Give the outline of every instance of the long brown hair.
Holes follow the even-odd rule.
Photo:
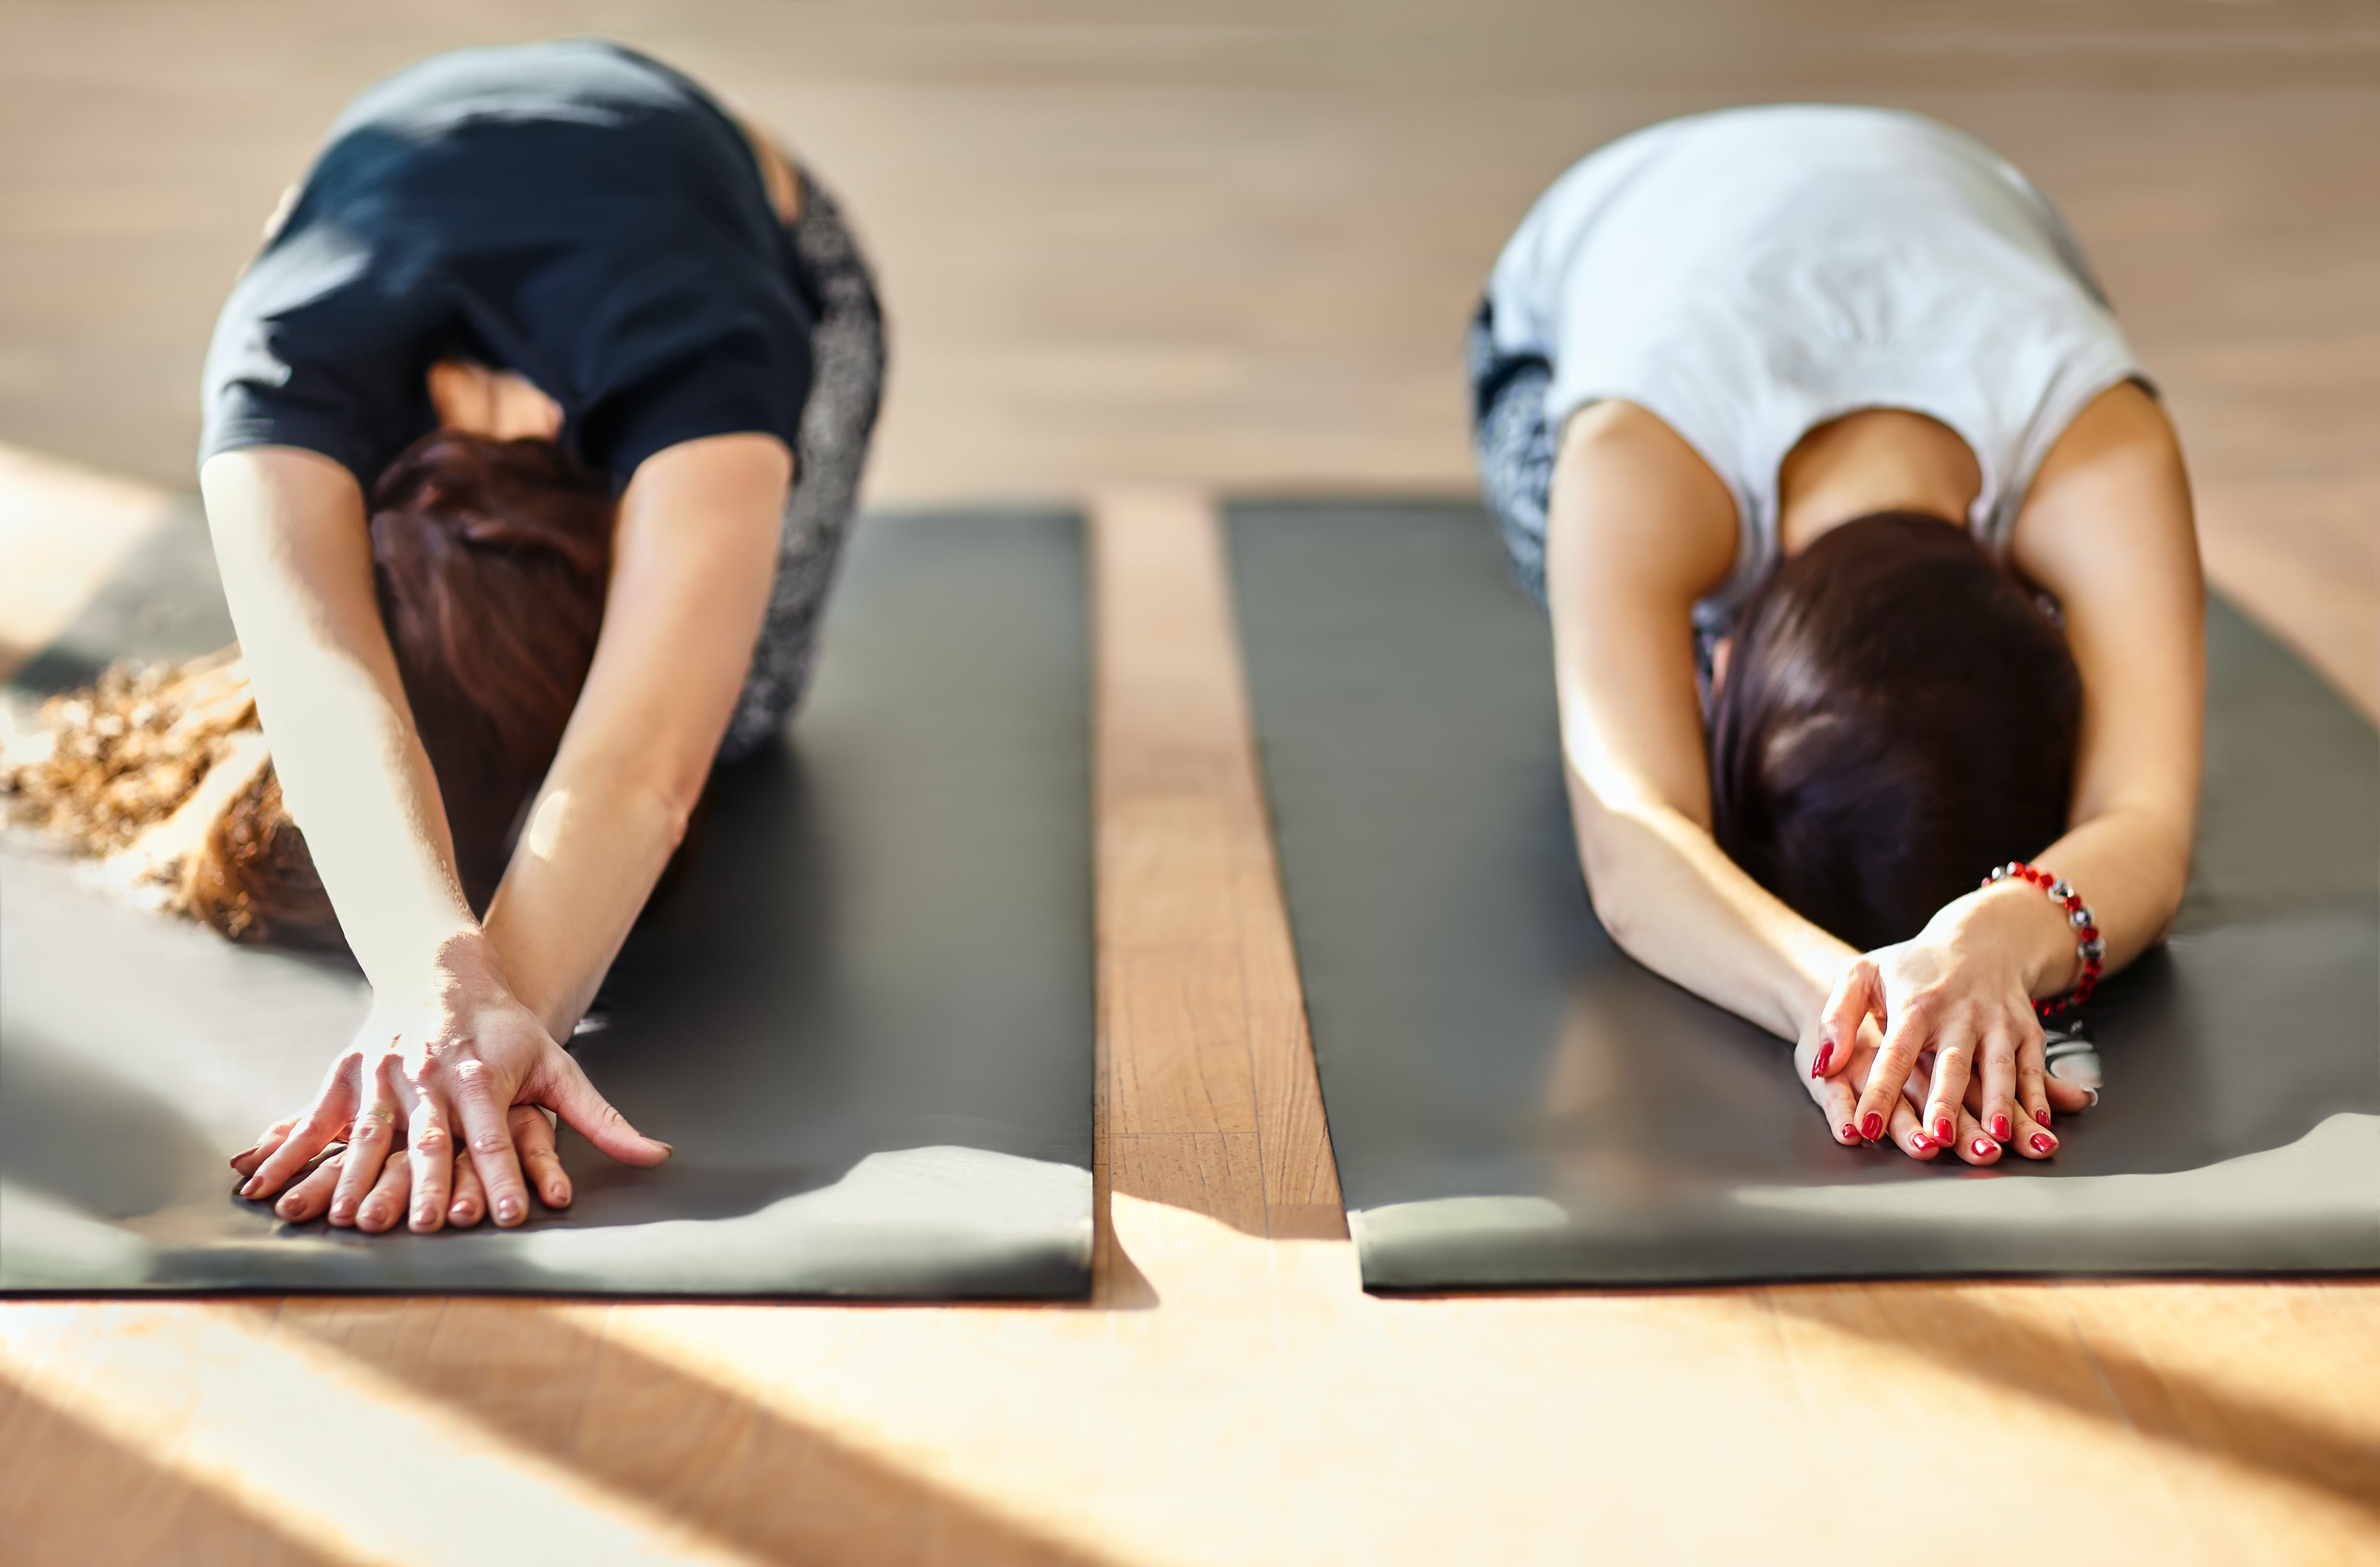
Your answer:
[[[2064,832],[2077,761],[2082,687],[2062,632],[2029,590],[1961,528],[1925,515],[1888,511],[1841,524],[1781,565],[1737,613],[1728,673],[1713,700],[1710,755],[1714,834],[1720,846],[1758,882],[1814,922],[1865,951],[1913,936],[1937,910],[2008,860],[2031,857]]]
[[[464,891],[475,910],[484,910],[502,875],[520,813],[550,766],[592,660],[608,578],[614,505],[607,483],[547,442],[505,442],[439,431],[399,456],[373,488],[370,525],[377,598],[413,717],[439,784]],[[237,661],[222,655],[172,670],[113,669],[95,687],[54,699],[43,711],[50,741],[0,770],[15,814],[91,854],[121,850],[192,798],[235,732],[257,723]],[[268,761],[239,788],[196,844],[163,871],[176,884],[164,901],[236,940],[335,945],[341,938],[331,905]]]

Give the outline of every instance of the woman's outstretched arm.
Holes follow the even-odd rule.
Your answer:
[[[377,605],[365,505],[359,487],[345,467],[308,450],[265,447],[217,455],[201,470],[202,490],[220,571],[261,717],[268,729],[281,787],[339,915],[346,939],[376,990],[393,995],[419,981],[433,952],[479,931],[455,874],[453,846],[434,775],[416,730]]]
[[[2204,594],[2186,473],[2172,426],[2149,395],[2127,383],[2100,395],[2068,429],[2034,480],[2010,546],[2017,568],[2058,599],[2083,688],[2082,723],[2070,830],[2034,862],[2076,888],[2095,916],[2112,972],[2161,939],[2179,908],[2187,879],[2203,763]],[[1883,1105],[1881,1083],[1931,1047],[1936,1054],[1925,1114],[1930,1125],[1965,1101],[1996,1137],[2008,1126],[2029,1138],[2049,1088],[2026,1041],[2039,1033],[2030,1015],[1990,1017],[1987,999],[1909,943],[1854,965],[1828,1008],[1835,1027],[1871,1013],[1888,1024],[1883,1053],[1862,1098],[1863,1113]],[[2081,978],[2075,929],[2035,888],[2011,881],[1954,901],[1928,929],[1966,932],[1970,945],[2004,954],[2024,994],[2058,995]]]
[[[283,1198],[284,1216],[310,1218],[327,1204],[335,1221],[382,1229],[406,1214],[409,1187],[416,1229],[443,1222],[456,1136],[463,1137],[501,1222],[516,1222],[528,1211],[508,1124],[516,1101],[548,1105],[613,1156],[650,1164],[668,1150],[627,1129],[508,985],[503,964],[461,895],[438,785],[412,721],[376,601],[363,497],[351,474],[327,457],[294,448],[263,447],[216,455],[200,478],[225,587],[283,790],[374,995],[373,1011],[305,1116],[279,1127],[239,1162],[251,1197],[274,1193],[335,1140],[350,1144],[337,1169]],[[403,1132],[411,1159],[390,1160]]]
[[[1581,859],[1598,917],[1618,944],[1649,967],[1787,1039],[1801,1036],[1852,949],[1797,915],[1737,868],[1712,839],[1707,758],[1696,678],[1692,605],[1727,576],[1738,539],[1734,500],[1707,466],[1658,417],[1624,402],[1602,402],[1571,419],[1559,451],[1548,512],[1547,596],[1553,633],[1563,756]]]
[[[1862,955],[1760,888],[1712,838],[1707,755],[1695,678],[1691,605],[1726,576],[1737,543],[1735,503],[1707,465],[1655,415],[1628,404],[1602,403],[1575,417],[1565,432],[1551,491],[1547,563],[1563,747],[1579,851],[1599,917],[1622,949],[1658,972],[1796,1044],[1795,1063],[1840,1143],[1886,1138],[1914,1157],[1933,1158],[1949,1143],[1969,1162],[1993,1162],[2000,1149],[1965,1108],[1954,1112],[1951,1138],[1939,1138],[1902,1089],[1911,1071],[1874,1071],[1881,1030],[1856,1014],[1831,1028],[1826,1002]],[[2020,1009],[2026,1004],[2012,970],[1973,981]],[[1973,941],[1951,932],[1957,968],[1973,979]],[[1983,956],[2008,967],[2007,955],[1985,942]],[[2070,1110],[2085,1095],[2058,1086]],[[2030,1158],[2049,1151],[2019,1144]]]
[[[733,434],[670,446],[640,465],[622,500],[604,618],[588,679],[486,920],[517,992],[558,1039],[569,1037],[686,829],[745,681],[774,577],[792,459],[783,443],[762,434]]]

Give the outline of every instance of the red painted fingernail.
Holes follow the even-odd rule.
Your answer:
[[[1997,1146],[1987,1138],[1978,1137],[1973,1144],[1973,1150],[1978,1157],[1988,1157],[1997,1150]]]
[[[1862,1122],[1862,1135],[1865,1140],[1872,1142],[1879,1137],[1883,1129],[1883,1118],[1879,1112],[1869,1111]]]
[[[2043,1106],[2034,1112],[2034,1118],[2038,1124],[2044,1127],[2048,1127],[2052,1123],[2052,1112],[2046,1101]]]
[[[1857,1128],[1852,1124],[1846,1122],[1840,1129],[1840,1137],[1846,1142],[1858,1141],[1859,1136]]]
[[[1815,1079],[1825,1075],[1831,1062],[1835,1048],[1833,1040],[1827,1040],[1822,1045],[1815,1060],[1810,1075]]]
[[[2002,1142],[2008,1141],[2012,1136],[2010,1119],[2004,1114],[1995,1114],[1991,1124],[1991,1132],[1994,1138]]]
[[[1922,1131],[1911,1134],[1911,1145],[1913,1150],[1923,1153],[1934,1148],[1933,1141]]]
[[[2030,1139],[2031,1145],[2036,1152],[2046,1155],[2053,1151],[2056,1145],[2052,1139],[2044,1135],[2036,1133]]]
[[[1933,1134],[1935,1140],[1946,1146],[1953,1140],[1953,1126],[1949,1118],[1945,1116],[1936,1119]]]

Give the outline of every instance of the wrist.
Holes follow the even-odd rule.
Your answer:
[[[434,1008],[452,1009],[493,992],[509,993],[501,959],[482,929],[474,925],[453,929],[432,939],[391,985],[375,978],[375,992],[402,1002],[409,994]]]
[[[1813,927],[1813,932],[1819,938],[1794,954],[1790,974],[1776,1001],[1792,1027],[1781,1037],[1797,1039],[1820,1019],[1846,968],[1863,955],[1859,950]]]
[[[532,926],[519,916],[509,900],[510,881],[489,908],[485,925],[486,938],[514,997],[538,1018],[552,1038],[565,1043],[570,1039],[593,987],[589,983],[587,992],[578,991],[553,959],[550,942],[540,942],[531,938]]]
[[[2104,970],[2107,946],[2096,922],[2095,914],[2070,883],[2055,873],[2020,861],[1994,869],[1981,890],[1992,893],[2004,883],[2040,891],[2061,919],[2073,941],[2071,963],[2060,961],[2056,967],[2071,972],[2071,982],[2055,986],[2056,998],[2036,1002],[2040,1014],[2046,1019],[2080,1006],[2089,1000]],[[2032,994],[2041,995],[2038,975],[2028,988]]]
[[[2081,972],[2074,934],[2063,911],[2033,884],[2010,877],[1969,893],[1946,907],[1937,923],[1948,922],[1953,941],[1985,945],[2012,956],[2028,997],[2056,996],[2072,988]]]

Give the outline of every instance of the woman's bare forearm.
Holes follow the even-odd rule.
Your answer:
[[[686,831],[686,814],[676,803],[642,785],[585,768],[555,774],[536,806],[486,923],[515,991],[559,1039],[570,1037]]]
[[[479,930],[460,890],[436,780],[411,720],[375,598],[363,498],[352,476],[327,457],[290,448],[261,448],[218,455],[205,465],[200,479],[221,573],[282,789],[354,953],[378,993],[395,996],[421,984],[443,944]]]
[[[1723,854],[1706,829],[1674,809],[1652,801],[1628,803],[1601,800],[1573,769],[1570,791],[1582,863],[1598,917],[1618,945],[1644,966],[1783,1039],[1796,1039],[1817,1013],[1843,965],[1857,955],[1854,949],[1805,920],[1755,883]]]
[[[1547,578],[1563,755],[1580,857],[1599,917],[1623,950],[1657,972],[1783,1038],[1798,1039],[1852,953],[1758,886],[1718,849],[1709,829],[1707,762],[1697,691],[1691,607],[1727,570],[1737,545],[1735,501],[1698,456],[1651,413],[1616,402],[1586,408],[1566,426],[1549,497]]]
[[[2034,857],[2036,867],[2066,881],[2083,900],[2106,945],[2102,973],[2113,974],[2161,941],[2178,912],[2191,863],[2188,822],[2146,803],[2113,810],[2078,824]],[[2070,990],[2081,979],[2080,934],[2065,914],[2027,883],[2011,882],[1963,897],[1945,910],[1943,917],[2022,954],[2030,993],[2038,999]]]
[[[604,624],[586,686],[486,919],[513,990],[560,1039],[569,1037],[683,836],[742,686],[772,580],[791,458],[782,444],[762,435],[735,435],[693,442],[661,452],[640,468],[623,499]]]

